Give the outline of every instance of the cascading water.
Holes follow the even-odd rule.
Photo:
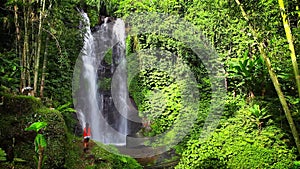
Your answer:
[[[112,97],[113,95],[115,105],[119,113],[121,114],[119,124],[117,127],[118,131],[119,131],[124,134],[128,134],[128,126],[127,122],[128,110],[127,104],[128,105],[128,101],[129,95],[128,97],[127,82],[126,64],[125,55],[125,26],[124,22],[120,19],[117,19],[113,28],[114,36],[117,41],[117,43],[113,48],[113,66],[112,70],[116,70],[113,73],[112,86]]]
[[[83,64],[82,68],[83,68],[82,74],[81,87],[81,95],[84,99],[80,101],[79,105],[81,105],[79,111],[78,109],[79,114],[79,118],[82,126],[83,126],[87,123],[94,124],[89,126],[91,126],[91,133],[93,136],[93,138],[99,138],[99,133],[95,131],[100,124],[98,118],[92,118],[94,117],[98,117],[99,109],[97,99],[97,87],[97,83],[96,85],[97,78],[96,69],[99,64],[98,64],[95,56],[94,47],[94,39],[91,32],[90,27],[89,19],[86,13],[82,13],[82,15],[84,19],[85,31],[86,31],[84,35],[84,44],[83,49],[81,55],[82,62]]]
[[[73,84],[73,90],[75,90],[75,108],[77,111],[77,116],[83,128],[86,123],[90,123],[92,139],[107,144],[122,145],[126,145],[126,136],[128,133],[128,124],[127,120],[128,110],[127,106],[128,100],[127,80],[125,60],[125,25],[123,21],[119,19],[112,22],[108,23],[108,18],[104,18],[104,22],[96,32],[91,32],[89,20],[87,14],[82,12],[85,27],[84,40],[84,45],[79,58],[76,64],[77,69],[73,71],[80,74],[78,84]],[[101,62],[103,59],[107,51],[112,48],[112,64],[109,70],[110,77],[114,83],[111,87],[112,92],[100,90],[98,84],[103,80],[103,76],[107,76],[107,65]]]

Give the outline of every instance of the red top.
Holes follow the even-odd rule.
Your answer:
[[[87,131],[85,127],[84,129],[83,136],[86,137],[90,137],[91,135],[91,131],[90,126]]]

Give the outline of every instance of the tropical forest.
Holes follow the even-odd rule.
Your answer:
[[[300,77],[299,73],[300,55],[300,0],[294,0],[44,0],[1,0],[0,5],[0,168],[7,169],[184,169],[300,169]]]

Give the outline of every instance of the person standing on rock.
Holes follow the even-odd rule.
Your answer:
[[[84,143],[84,152],[86,152],[88,150],[89,142],[91,135],[91,128],[89,127],[89,123],[86,123],[86,125],[83,131]]]

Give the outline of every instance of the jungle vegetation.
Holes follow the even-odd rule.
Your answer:
[[[35,122],[46,122],[47,126],[43,134],[48,142],[44,154],[43,168],[118,168],[122,167],[141,168],[140,164],[130,157],[110,154],[99,147],[95,147],[93,160],[80,163],[80,151],[77,145],[81,138],[75,134],[76,121],[72,104],[72,86],[73,68],[83,43],[83,35],[79,28],[81,18],[78,10],[82,9],[87,12],[93,26],[98,25],[100,15],[126,19],[134,14],[152,17],[151,13],[158,14],[166,14],[179,18],[195,27],[207,40],[207,45],[215,51],[224,69],[223,73],[225,93],[222,97],[224,108],[215,130],[204,138],[201,137],[205,120],[211,109],[211,103],[215,101],[212,92],[212,81],[204,60],[200,59],[189,44],[156,31],[126,36],[126,52],[128,56],[139,53],[136,57],[147,60],[149,65],[160,63],[149,54],[142,51],[155,50],[165,51],[164,57],[176,57],[176,60],[186,64],[175,67],[178,71],[187,66],[195,78],[197,102],[185,107],[183,91],[188,89],[189,80],[177,81],[166,72],[153,68],[146,68],[133,76],[128,86],[130,95],[135,102],[141,117],[147,117],[151,121],[150,130],[141,131],[144,136],[150,137],[158,135],[173,128],[167,135],[168,139],[151,145],[154,146],[177,137],[182,130],[190,130],[173,148],[179,157],[173,168],[300,168],[300,141],[299,137],[300,84],[299,68],[300,46],[300,2],[296,0],[250,0],[246,1],[230,0],[99,0],[8,0],[0,2],[0,89],[0,109],[1,123],[0,166],[12,168],[34,168],[38,159],[32,143],[37,133],[23,130]],[[179,118],[188,121],[187,111],[196,119],[190,126],[181,126]],[[34,97],[22,96],[21,89],[30,85],[33,89]],[[174,29],[181,30],[180,25],[175,25]]]

